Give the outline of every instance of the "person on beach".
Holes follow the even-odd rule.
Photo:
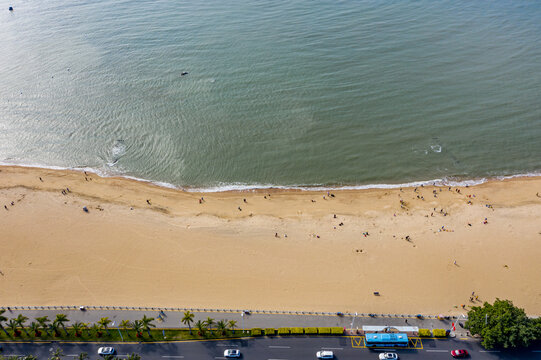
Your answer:
[[[148,205],[151,205],[150,199],[147,199],[146,201]]]
[[[40,176],[39,179],[42,183],[43,181],[43,180]]]

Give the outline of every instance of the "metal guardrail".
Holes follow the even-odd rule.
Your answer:
[[[417,315],[405,314],[386,314],[366,313],[334,312],[300,311],[263,310],[233,309],[213,309],[203,308],[171,307],[161,307],[105,306],[86,306],[85,304],[84,308],[89,311],[96,310],[114,310],[137,311],[173,311],[180,312],[184,311],[201,312],[212,312],[241,313],[247,311],[254,314],[270,314],[293,315],[304,315],[335,316],[339,314],[339,316],[358,317],[378,317],[401,318],[417,318]],[[73,305],[59,305],[57,306],[0,306],[0,309],[9,310],[78,310],[81,306]],[[429,319],[437,319],[438,315],[423,315],[422,318]],[[456,316],[451,316],[450,319],[456,319]]]

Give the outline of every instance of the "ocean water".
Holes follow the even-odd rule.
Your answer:
[[[400,1],[234,0],[150,1],[92,0],[65,1],[13,0],[0,8],[0,163],[95,169],[104,174],[130,176],[179,186],[212,189],[276,186],[360,186],[370,184],[394,184],[435,179],[460,180],[541,172],[541,1]]]

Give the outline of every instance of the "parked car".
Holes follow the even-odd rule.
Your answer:
[[[379,358],[380,360],[395,359],[395,360],[400,358],[399,357],[397,353],[391,352],[384,352],[386,353],[381,353],[379,354]]]
[[[226,349],[224,352],[224,357],[229,358],[240,358],[241,353],[240,352],[238,349]]]
[[[459,349],[455,350],[452,350],[451,353],[452,357],[455,358],[465,358],[469,356],[469,354],[467,350],[463,349]]]
[[[115,350],[113,347],[100,347],[98,350],[98,355],[102,356],[109,355],[114,355],[116,351]]]
[[[334,357],[334,355],[332,351],[318,351],[316,354],[317,358],[320,359],[333,359]]]

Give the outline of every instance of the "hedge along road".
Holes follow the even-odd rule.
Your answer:
[[[370,350],[365,348],[352,346],[353,342],[351,337],[342,336],[330,337],[323,336],[319,337],[294,336],[290,337],[253,338],[233,340],[170,342],[168,343],[124,343],[106,344],[114,347],[117,351],[117,356],[123,358],[132,353],[138,353],[144,360],[207,359],[223,359],[224,349],[233,348],[241,350],[243,359],[267,359],[294,360],[315,359],[315,353],[320,350],[330,350],[334,352],[336,359],[341,360],[357,359],[361,358],[370,359],[377,359],[378,355],[382,350]],[[462,341],[454,339],[442,340],[429,340],[423,340],[423,347],[416,349],[391,349],[398,353],[401,359],[449,359],[451,349],[464,348],[470,352],[472,359],[490,360],[499,359],[541,359],[541,346],[527,350],[508,352],[502,351],[486,352],[477,341]],[[91,359],[97,359],[97,350],[104,343],[66,343],[60,341],[43,343],[16,343],[12,342],[2,343],[4,356],[17,355],[34,355],[41,359],[47,359],[58,348],[63,351],[63,359],[71,359],[83,352],[89,353]]]
[[[198,320],[204,320],[211,316],[215,321],[226,320],[235,320],[239,329],[245,328],[314,327],[342,327],[350,330],[353,322],[353,329],[360,328],[364,325],[403,326],[415,326],[428,329],[450,329],[452,320],[423,319],[423,320],[412,317],[407,318],[391,316],[361,317],[329,315],[301,315],[252,313],[242,316],[240,312],[194,312],[194,323]],[[161,311],[113,310],[15,310],[11,309],[3,313],[7,318],[15,318],[19,313],[29,318],[29,323],[37,317],[44,316],[54,319],[58,313],[66,314],[70,322],[66,326],[76,321],[88,323],[94,323],[106,316],[115,323],[110,327],[117,327],[122,320],[140,320],[144,315],[155,318],[154,322],[158,328],[171,328],[188,327],[180,322],[185,312],[179,311],[163,311],[162,320],[158,317]],[[467,337],[467,331],[461,327],[457,326],[457,337]]]

